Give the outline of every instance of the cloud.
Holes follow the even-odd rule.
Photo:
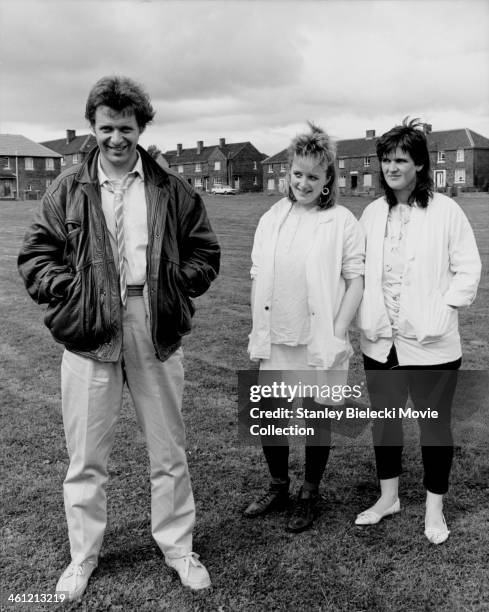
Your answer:
[[[488,135],[489,63],[489,4],[475,0],[303,1],[216,1],[90,2],[39,0],[35,2],[0,1],[2,66],[2,131],[17,129],[29,137],[56,138],[67,128],[85,129],[84,106],[89,88],[101,75],[115,73],[131,76],[146,86],[157,110],[157,118],[143,138],[167,142],[170,149],[179,141],[192,147],[202,136],[215,142],[221,136],[255,142],[261,148],[283,147],[279,138],[311,118],[328,127],[340,137],[356,137],[369,127],[379,129],[394,116],[396,122],[407,114],[425,116],[438,130],[465,125]],[[449,120],[456,124],[441,125]]]

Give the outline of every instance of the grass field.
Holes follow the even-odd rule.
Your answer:
[[[249,326],[249,259],[254,229],[260,216],[277,199],[263,195],[207,198],[206,205],[223,250],[221,275],[207,294],[198,300],[194,332],[185,339],[186,385],[184,399],[189,461],[197,507],[194,547],[212,573],[213,589],[197,595],[183,590],[175,577],[168,571],[150,535],[148,464],[144,441],[136,423],[130,400],[126,397],[109,466],[109,521],[100,562],[81,603],[64,606],[69,610],[104,611],[259,611],[278,610],[405,611],[447,610],[455,612],[489,610],[488,446],[483,444],[465,444],[456,450],[451,489],[445,513],[453,535],[440,548],[429,545],[423,535],[424,497],[419,449],[411,444],[405,451],[405,469],[401,487],[402,513],[370,529],[357,529],[352,522],[358,511],[373,502],[377,492],[372,450],[367,446],[354,449],[339,445],[333,449],[322,487],[321,514],[311,530],[295,536],[284,531],[285,518],[277,514],[252,521],[241,518],[241,510],[268,481],[260,449],[238,445],[236,415],[236,370],[250,368],[246,348]],[[16,270],[16,253],[36,203],[0,203],[0,276],[2,479],[1,565],[3,593],[0,609],[7,608],[5,593],[51,593],[62,570],[70,560],[62,498],[62,482],[68,465],[60,412],[59,369],[62,348],[54,343],[42,323],[42,311],[28,298]],[[489,304],[489,199],[459,199],[474,227],[485,268],[476,303],[461,316],[465,368],[480,370],[480,378],[487,377]],[[292,448],[291,471],[295,490],[301,477],[302,454],[299,448]],[[357,198],[343,201],[357,216],[367,201]],[[53,609],[29,604],[13,604],[15,610]],[[353,370],[361,369],[358,354],[353,361]]]

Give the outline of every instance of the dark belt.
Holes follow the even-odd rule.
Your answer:
[[[127,293],[128,297],[142,296],[143,295],[143,291],[144,285],[128,285],[127,288]]]

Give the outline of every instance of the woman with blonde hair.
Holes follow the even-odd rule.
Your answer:
[[[377,143],[377,153],[381,168],[381,184],[386,194],[367,206],[361,218],[366,237],[365,291],[358,315],[368,390],[373,408],[398,410],[404,407],[409,394],[414,407],[426,415],[418,419],[426,493],[425,534],[430,543],[441,544],[450,534],[443,514],[443,497],[447,492],[453,453],[453,439],[451,431],[451,406],[456,385],[457,371],[461,364],[462,351],[458,323],[458,309],[471,303],[475,298],[480,276],[481,264],[473,232],[463,211],[455,201],[445,195],[433,192],[428,145],[423,129],[417,120],[406,120],[381,136]],[[373,433],[376,464],[381,493],[377,503],[357,516],[356,525],[376,525],[383,517],[400,512],[399,492],[403,436],[401,418],[374,420]]]
[[[288,195],[276,203],[260,219],[255,235],[252,253],[252,329],[249,342],[250,359],[260,361],[260,375],[270,371],[281,371],[287,382],[300,382],[301,372],[318,373],[339,372],[345,384],[352,349],[348,339],[348,329],[363,294],[364,240],[359,223],[349,210],[336,204],[337,179],[335,164],[335,147],[329,136],[320,128],[310,123],[310,131],[294,138],[288,150]],[[286,529],[293,532],[303,531],[312,524],[315,515],[319,485],[328,459],[330,447],[330,425],[327,419],[308,420],[308,425],[315,425],[316,436],[305,439],[305,469],[304,480]],[[289,448],[287,438],[269,434],[260,437],[271,478],[269,490],[246,508],[243,515],[253,518],[275,509],[283,509],[288,505],[290,480],[288,469]],[[324,407],[321,397],[304,398],[303,405],[314,413]],[[278,404],[276,399],[262,399],[261,408],[273,410]],[[284,419],[265,420],[261,423],[283,424]]]

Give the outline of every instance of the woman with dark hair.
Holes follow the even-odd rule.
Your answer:
[[[475,297],[480,277],[481,264],[473,232],[463,211],[454,200],[433,191],[429,152],[426,137],[418,120],[406,120],[378,139],[377,153],[381,168],[381,184],[386,194],[367,206],[360,220],[366,235],[365,293],[357,315],[369,395],[373,409],[393,409],[388,418],[373,420],[373,437],[377,472],[380,482],[381,496],[372,507],[358,515],[355,524],[360,525],[377,524],[383,517],[400,512],[398,489],[403,438],[400,408],[404,409],[409,394],[415,409],[424,411],[425,418],[418,418],[426,492],[425,535],[432,544],[440,544],[448,538],[449,533],[443,513],[443,496],[447,491],[453,455],[453,441],[451,429],[451,406],[456,385],[456,372],[461,364],[461,343],[458,328],[458,308],[471,304]]]
[[[335,149],[330,137],[322,130],[310,123],[310,131],[295,138],[289,147],[288,196],[279,201],[261,218],[256,231],[252,253],[252,329],[248,348],[251,359],[260,361],[260,375],[266,378],[266,371],[280,371],[289,384],[299,383],[302,376],[308,372],[324,381],[321,374],[335,371],[331,375],[337,384],[339,377],[345,385],[352,348],[348,340],[348,328],[360,301],[363,289],[364,239],[358,222],[350,211],[336,203]],[[312,525],[318,496],[318,488],[329,456],[330,434],[329,421],[318,416],[317,420],[308,419],[307,425],[315,424],[315,436],[306,438],[304,482],[287,525],[288,531],[299,532]],[[260,437],[271,478],[269,491],[248,506],[244,512],[246,517],[255,517],[287,505],[290,480],[288,470],[289,447],[287,438],[268,434]],[[303,407],[318,415],[325,410],[324,399],[316,396],[303,399]],[[261,401],[261,409],[272,410],[282,404],[273,398]],[[284,424],[284,419],[265,420],[261,424]]]

